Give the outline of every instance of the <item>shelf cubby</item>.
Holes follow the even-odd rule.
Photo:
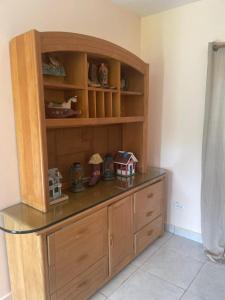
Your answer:
[[[96,117],[99,118],[104,118],[105,116],[105,111],[104,92],[96,92]]]
[[[138,171],[142,173],[147,169],[147,155],[146,144],[147,128],[148,66],[140,59],[125,49],[103,40],[78,34],[30,31],[13,39],[11,46],[15,111],[17,115],[18,154],[20,163],[21,195],[23,202],[45,213],[49,208],[48,168],[58,168],[63,176],[64,187],[69,184],[69,168],[75,162],[80,162],[84,168],[86,176],[90,175],[88,161],[92,153],[99,153],[103,157],[108,153],[115,155],[118,150],[133,151],[138,159]],[[76,110],[81,110],[81,115],[77,117],[56,119],[45,118],[45,104],[51,102],[61,103],[76,95],[78,99]],[[88,65],[91,61],[98,66],[103,62],[108,68],[108,87],[94,87],[88,86]],[[66,77],[42,75],[41,66],[43,61],[48,62],[48,55],[51,55],[63,65],[65,69]],[[126,90],[121,90],[121,79],[124,75],[127,80]],[[28,105],[23,105],[25,100]]]

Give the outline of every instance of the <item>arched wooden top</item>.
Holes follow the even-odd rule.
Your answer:
[[[36,32],[40,37],[41,52],[44,53],[48,52],[63,51],[76,51],[90,53],[99,55],[103,55],[117,60],[132,67],[137,70],[144,74],[146,69],[146,64],[138,57],[132,53],[125,49],[115,44],[105,40],[98,38],[86,35],[74,33],[62,32]]]

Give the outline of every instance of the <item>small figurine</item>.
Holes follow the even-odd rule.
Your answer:
[[[111,154],[107,154],[104,159],[103,166],[103,179],[107,181],[109,180],[113,180],[114,178],[114,165],[113,158]]]
[[[98,75],[99,81],[102,87],[108,87],[109,85],[108,78],[108,74],[109,72],[107,66],[103,63],[101,63],[98,71]]]
[[[59,168],[53,168],[48,170],[48,179],[49,191],[49,195],[50,205],[64,200],[68,199],[68,196],[62,194],[62,186],[61,179],[62,181],[62,176],[58,169]]]
[[[70,171],[71,187],[71,192],[80,192],[84,190],[85,189],[83,181],[83,169],[80,163],[81,162],[76,162],[70,167]]]
[[[96,153],[92,155],[88,163],[92,165],[92,172],[91,177],[89,181],[89,186],[92,186],[96,184],[101,178],[101,164],[103,161],[100,155],[101,154]]]
[[[68,100],[61,103],[57,102],[50,102],[47,104],[45,110],[47,119],[48,118],[66,118],[79,116],[81,115],[81,111],[76,108],[77,106],[77,96],[75,96],[68,99]]]
[[[98,80],[97,71],[97,65],[94,63],[88,63],[88,85],[92,87],[101,87],[101,86]]]
[[[118,152],[114,160],[114,164],[116,168],[116,174],[120,176],[124,176],[126,177],[131,176],[135,174],[136,165],[138,161],[134,154],[131,152],[122,151],[118,151]]]
[[[128,79],[124,71],[123,73],[122,71],[121,76],[121,82],[120,86],[121,90],[125,91],[128,90]]]
[[[64,67],[62,63],[55,57],[51,55],[46,55],[42,63],[42,71],[44,75],[48,75],[57,76],[65,77],[66,75]]]

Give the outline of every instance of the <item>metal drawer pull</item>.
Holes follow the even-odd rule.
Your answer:
[[[147,232],[148,237],[149,236],[152,235],[153,231],[154,230],[151,230]]]
[[[149,199],[153,197],[155,195],[153,193],[149,193],[151,194],[147,195],[147,199],[148,197]]]
[[[87,285],[87,281],[83,281],[85,282],[81,282],[77,287],[78,288],[80,288],[86,285]]]
[[[146,213],[146,216],[149,217],[153,214],[153,211],[150,211]]]
[[[83,254],[83,255],[79,257],[78,262],[80,262],[87,259],[88,255],[89,254]]]

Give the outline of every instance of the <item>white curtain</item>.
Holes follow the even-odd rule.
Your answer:
[[[213,48],[214,43],[210,43],[209,46],[208,72],[205,111],[204,132],[203,141],[202,176],[202,197],[201,201],[202,217],[202,234],[204,247],[209,257],[213,260],[221,263],[225,263],[225,48],[221,48],[216,51]]]

